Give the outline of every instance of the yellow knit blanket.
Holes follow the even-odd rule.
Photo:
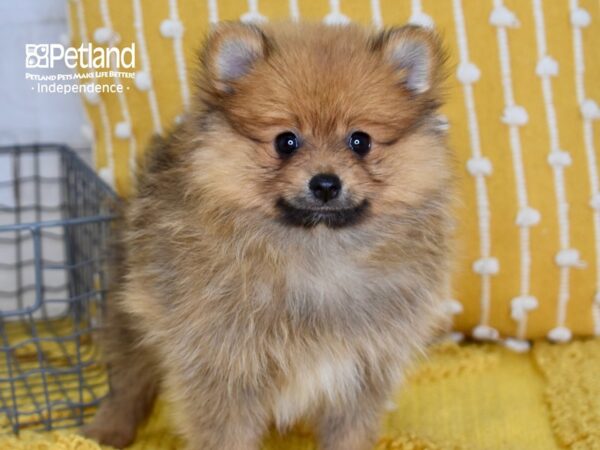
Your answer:
[[[385,417],[377,450],[549,450],[557,449],[600,450],[600,339],[557,346],[538,341],[529,354],[516,354],[491,344],[442,344],[434,348],[429,359],[418,364],[412,371],[403,390],[397,395],[396,404]],[[3,432],[9,432],[6,422],[0,421],[0,450],[32,449],[83,450],[102,448],[96,444],[77,435],[74,431],[43,433],[24,431],[19,439]],[[168,418],[168,406],[159,401],[151,418],[139,432],[138,439],[131,449],[178,449],[183,447],[182,442],[172,434]],[[312,450],[316,447],[309,433],[300,429],[281,437],[274,431],[265,441],[264,450]]]

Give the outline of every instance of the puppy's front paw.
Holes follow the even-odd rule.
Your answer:
[[[93,422],[81,428],[79,432],[86,437],[95,441],[103,445],[108,445],[120,449],[124,448],[133,443],[135,436],[135,429],[128,424],[109,419],[101,422],[96,419]]]

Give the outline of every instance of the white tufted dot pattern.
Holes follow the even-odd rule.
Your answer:
[[[555,261],[558,266],[565,267],[584,267],[585,265],[581,260],[580,256],[580,252],[576,249],[570,248],[560,250],[555,257]]]
[[[528,120],[528,114],[524,107],[517,105],[511,105],[506,107],[505,107],[502,118],[503,122],[508,125],[521,126],[527,124]]]
[[[409,23],[418,26],[426,28],[433,28],[434,24],[433,19],[428,15],[422,12],[413,13],[409,19]]]
[[[557,76],[559,72],[559,68],[558,63],[555,59],[551,57],[546,55],[539,60],[536,67],[536,74],[541,77],[545,77],[552,76],[552,77]]]
[[[494,8],[490,16],[490,23],[495,26],[500,27],[519,27],[519,22],[515,14],[503,5],[499,5]]]
[[[476,157],[468,160],[467,163],[467,169],[471,175],[475,176],[479,175],[483,176],[487,176],[491,175],[493,170],[492,165],[489,159],[484,157]]]
[[[600,108],[595,100],[587,99],[583,101],[581,107],[581,111],[582,115],[585,119],[594,120],[600,119]]]
[[[553,342],[558,343],[562,343],[569,342],[572,338],[572,331],[568,328],[563,326],[559,326],[552,329],[548,334],[548,339]]]
[[[160,32],[163,37],[172,39],[179,38],[183,36],[184,30],[183,24],[178,20],[170,19],[166,19],[161,22],[160,27]]]
[[[463,62],[458,66],[457,73],[457,77],[461,83],[468,84],[475,83],[480,79],[481,73],[478,67],[474,63],[470,62]]]
[[[503,341],[504,346],[510,350],[517,353],[523,353],[529,351],[531,347],[531,343],[524,339],[508,338]]]
[[[108,44],[111,40],[112,39],[114,34],[113,30],[107,27],[99,27],[94,31],[93,36],[95,42],[99,44]]]
[[[485,325],[477,325],[472,331],[472,336],[476,339],[486,341],[493,341],[498,340],[500,336],[498,331],[492,327]]]
[[[570,153],[563,151],[554,151],[550,152],[547,159],[549,164],[554,167],[559,167],[563,168],[572,165],[572,159]]]
[[[473,264],[473,269],[477,274],[494,275],[499,272],[499,263],[497,259],[493,257],[488,257],[484,258],[477,259]]]
[[[520,209],[517,215],[516,220],[516,224],[520,227],[530,227],[536,225],[540,222],[541,216],[540,212],[533,208],[529,207],[525,207]]]
[[[583,8],[577,7],[571,13],[570,19],[573,26],[578,27],[588,27],[591,22],[591,18],[589,12]]]
[[[148,91],[151,87],[151,81],[150,76],[147,72],[143,71],[139,71],[135,74],[135,78],[134,81],[137,88],[141,91]]]
[[[115,129],[115,136],[119,138],[120,139],[127,139],[131,137],[131,127],[129,123],[125,121],[121,121],[116,124]]]

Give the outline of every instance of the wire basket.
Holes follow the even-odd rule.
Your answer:
[[[0,148],[0,432],[18,432],[24,429],[55,429],[81,425],[108,390],[107,378],[92,339],[93,332],[98,327],[107,286],[105,263],[108,256],[108,238],[117,200],[116,195],[74,152],[64,146],[42,145]]]

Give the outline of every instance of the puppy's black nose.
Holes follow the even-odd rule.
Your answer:
[[[309,181],[309,187],[314,197],[325,203],[330,200],[334,199],[338,196],[341,189],[341,181],[338,176],[331,174],[317,174]]]

